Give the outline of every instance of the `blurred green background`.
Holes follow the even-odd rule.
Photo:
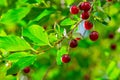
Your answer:
[[[65,28],[68,33],[70,31],[77,21],[81,20],[80,15],[82,11],[77,15],[74,15],[70,14],[70,6],[74,5],[78,5],[81,2],[86,0],[84,0],[0,0],[0,56],[0,80],[120,80],[120,1],[118,0],[114,0],[110,2],[108,2],[105,0],[94,0],[95,2],[94,3],[93,10],[89,19],[93,24],[94,28],[90,31],[95,30],[99,32],[99,38],[98,40],[94,42],[90,40],[88,36],[78,41],[78,47],[76,48],[67,50],[69,45],[69,43],[68,45],[70,39],[64,39],[61,44],[61,46],[59,45],[52,47],[50,46],[54,45],[54,42],[58,41],[62,38],[64,30]],[[43,42],[44,40],[48,39],[50,43],[43,44],[41,39],[41,42],[37,42],[37,39],[31,38],[30,37],[35,35],[29,34],[24,32],[29,26],[33,26],[34,25],[38,25],[43,29],[39,29],[45,31],[47,35],[48,34],[47,39],[43,38]],[[61,58],[60,60],[61,55],[66,53],[70,53],[68,54],[72,57],[70,63],[65,64],[60,62]],[[20,41],[23,37],[26,42],[32,47],[32,50],[28,50],[30,46],[26,47],[24,43],[25,42],[17,42],[15,41]],[[30,73],[26,74],[21,70],[27,66],[31,67],[30,68]],[[115,45],[116,47],[115,49],[111,48],[111,45]],[[38,50],[39,52],[37,55],[34,51],[34,50]],[[27,55],[31,56],[31,55],[36,57],[32,57],[26,58]],[[37,27],[35,31],[37,36],[37,34],[40,34],[36,31],[38,30]],[[87,0],[91,2],[91,4],[93,4],[93,0]],[[110,38],[110,35],[114,36],[112,37],[114,38]],[[32,30],[34,31],[34,28],[29,29]],[[14,37],[10,37],[9,39],[9,36],[16,36]],[[13,75],[13,74],[17,74],[18,75],[14,76]],[[20,39],[16,38],[17,35]],[[58,36],[56,39],[56,35]]]

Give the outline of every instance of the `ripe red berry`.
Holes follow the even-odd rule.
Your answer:
[[[88,19],[89,17],[89,12],[84,12],[81,14],[81,18],[84,19]]]
[[[70,62],[71,59],[69,55],[68,54],[64,54],[61,59],[63,63],[67,63]]]
[[[30,71],[30,67],[27,67],[23,69],[24,73],[29,73]]]
[[[110,38],[108,39],[113,39],[114,38],[114,34],[112,33],[110,33],[108,37]]]
[[[115,50],[116,48],[116,44],[111,44],[111,46],[110,46],[112,50]]]
[[[78,43],[77,44],[77,40],[73,39],[74,40],[71,40],[69,45],[70,45],[71,48],[73,48],[77,47]]]
[[[86,30],[90,30],[93,26],[93,24],[91,22],[87,21],[85,21],[84,24],[84,26]]]
[[[88,2],[82,2],[79,6],[80,11],[81,10],[84,10],[86,12],[90,10],[91,6],[92,5]]]
[[[71,14],[78,14],[79,10],[77,6],[73,5],[74,6],[71,6],[70,10]]]
[[[76,38],[75,40],[79,41],[81,38]]]
[[[99,36],[98,32],[94,31],[92,31],[89,36],[89,37],[92,41],[96,41],[97,40]]]

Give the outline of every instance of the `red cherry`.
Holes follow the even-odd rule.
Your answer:
[[[89,17],[89,12],[84,12],[81,14],[81,18],[84,19],[88,19]]]
[[[77,6],[73,5],[74,6],[71,6],[70,10],[71,14],[78,14],[79,10]]]
[[[113,39],[114,38],[114,34],[112,33],[110,33],[108,37],[110,38],[108,39]]]
[[[98,32],[94,31],[92,31],[89,36],[89,37],[92,41],[96,41],[97,40],[99,36]]]
[[[68,54],[64,54],[61,59],[63,63],[67,63],[70,62],[71,59],[69,55]]]
[[[79,6],[80,11],[81,10],[84,10],[86,12],[90,10],[91,6],[89,2],[82,2]]]
[[[78,43],[77,44],[77,40],[74,39],[70,41],[70,47],[73,48],[77,47]]]
[[[91,22],[87,21],[85,21],[84,24],[84,26],[86,30],[90,30],[93,26],[93,24]]]
[[[23,69],[24,73],[29,73],[30,71],[30,67],[27,67]]]
[[[76,38],[75,40],[79,41],[81,38]]]
[[[115,50],[116,48],[116,44],[111,44],[111,46],[110,46],[112,50]]]

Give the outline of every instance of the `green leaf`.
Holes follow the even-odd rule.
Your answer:
[[[111,61],[111,62],[108,67],[106,71],[107,74],[110,75],[112,71],[113,71],[116,66],[116,62],[115,61]]]
[[[15,36],[10,36],[2,37],[1,35],[0,40],[0,48],[4,49],[8,51],[21,51],[31,49],[31,46],[23,39],[19,37]]]
[[[24,57],[20,59],[15,63],[13,64],[11,68],[7,70],[7,75],[11,74],[15,74],[16,73],[20,70],[21,70],[27,66],[31,65],[32,64],[33,64],[36,59],[36,56],[27,56],[25,57]]]
[[[76,1],[74,0],[66,0],[64,1],[68,4],[66,5],[70,5]]]
[[[40,3],[44,0],[36,0],[36,2]]]
[[[25,52],[15,52],[17,53],[13,53],[6,58],[8,60],[12,61],[17,60],[21,58],[26,56],[30,56],[31,55]]]
[[[42,13],[41,11],[41,14],[34,19],[33,21],[38,21],[44,17],[51,14],[52,12],[53,14],[53,11],[45,9]]]
[[[76,21],[69,19],[71,18],[67,18],[60,23],[61,26],[65,26],[72,25],[76,23]]]
[[[4,30],[0,28],[0,36],[6,36],[7,35],[5,31]]]
[[[118,78],[120,73],[120,69],[116,68],[114,68],[114,69],[110,75],[110,79],[113,80],[117,80],[117,78]]]
[[[7,5],[7,0],[1,0],[0,2],[0,6],[3,6],[1,7],[5,6],[5,8],[8,4]]]
[[[23,36],[27,37],[33,41],[35,43],[37,43],[37,45],[42,46],[46,45],[50,45],[51,46],[49,42],[47,33],[41,26],[37,25],[33,25],[29,27],[28,28],[23,30]]]
[[[98,20],[100,22],[102,22],[106,24],[107,23],[110,21],[110,17],[106,14],[103,12],[97,12],[94,14],[97,21]]]
[[[26,7],[22,7],[20,8],[7,10],[9,11],[1,16],[3,17],[0,19],[0,22],[5,24],[12,23],[16,23],[20,21],[22,19],[29,13],[30,9],[31,8]]]
[[[49,37],[49,41],[52,43],[56,41],[57,41],[57,39],[56,34],[52,33],[50,33]]]
[[[57,52],[57,56],[56,60],[58,65],[61,65],[62,63],[61,58],[63,54],[67,54],[67,51],[65,46],[64,46],[59,50]]]

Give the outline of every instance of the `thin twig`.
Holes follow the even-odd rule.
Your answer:
[[[45,74],[42,79],[42,80],[46,80],[46,78],[50,70],[55,66],[56,62],[55,60],[52,65],[48,68]]]

